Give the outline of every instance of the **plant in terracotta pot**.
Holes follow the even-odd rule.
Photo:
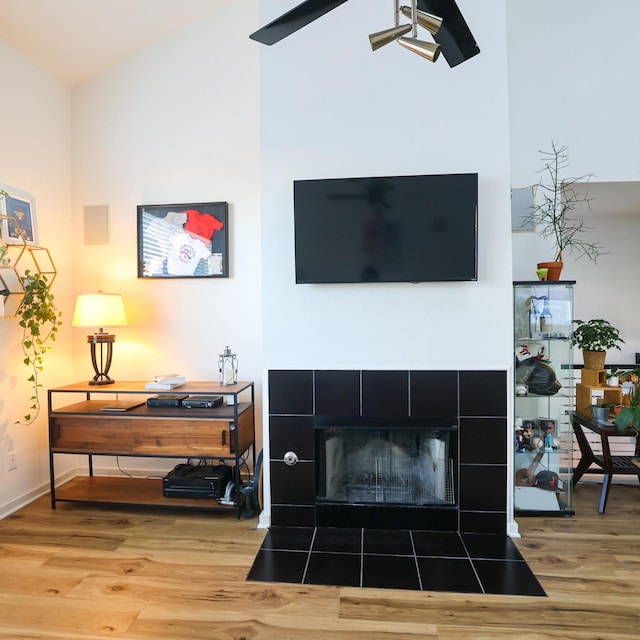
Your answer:
[[[554,246],[553,261],[537,263],[538,270],[547,269],[546,280],[559,280],[564,256],[576,252],[578,259],[585,256],[594,262],[603,252],[603,246],[598,242],[590,242],[581,235],[590,229],[580,218],[572,217],[572,213],[582,203],[589,205],[590,199],[587,194],[579,194],[574,187],[576,183],[588,181],[592,176],[588,175],[567,178],[560,176],[569,164],[566,146],[559,146],[552,141],[550,151],[540,151],[543,158],[543,168],[539,171],[541,178],[536,188],[536,200],[531,207],[531,213],[523,218],[522,226],[534,226],[538,234],[545,239],[552,239]]]
[[[614,327],[607,321],[603,319],[592,319],[586,322],[582,320],[577,319],[573,322],[578,325],[571,334],[571,344],[580,348],[583,352],[584,364],[585,368],[599,370],[604,368],[607,350],[614,348],[621,349],[620,344],[624,344],[624,340],[620,337],[619,330]]]

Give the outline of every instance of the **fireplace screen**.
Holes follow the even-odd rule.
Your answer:
[[[332,427],[317,430],[318,451],[316,457],[318,473],[318,502],[361,504],[379,503],[405,505],[455,505],[453,461],[449,456],[451,431],[439,430],[347,428]]]

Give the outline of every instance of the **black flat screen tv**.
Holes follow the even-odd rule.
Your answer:
[[[477,226],[478,174],[457,174],[303,180],[294,181],[295,268],[296,283],[443,282],[477,280]]]

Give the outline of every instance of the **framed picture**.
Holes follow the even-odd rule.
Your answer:
[[[3,241],[8,244],[22,244],[23,240],[30,245],[38,245],[38,239],[34,198],[27,192],[5,185],[0,184],[0,190],[5,191],[8,195],[0,199],[0,215],[2,215],[0,230]]]
[[[211,202],[205,203],[158,205],[138,205],[137,210],[138,250],[138,278],[173,278],[202,277],[219,278],[228,277],[229,252],[228,247],[228,202]]]

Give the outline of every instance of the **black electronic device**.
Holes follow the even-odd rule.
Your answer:
[[[193,465],[190,470],[184,468],[189,465],[179,464],[163,478],[163,496],[173,498],[218,499],[224,497],[227,486],[232,478],[233,472],[232,467],[224,465]]]
[[[477,281],[477,243],[478,173],[300,180],[294,181],[295,268],[297,283],[436,282]]]
[[[224,396],[216,395],[211,396],[199,395],[185,397],[187,398],[182,401],[182,406],[186,408],[214,408],[222,405]]]
[[[187,394],[176,395],[172,394],[167,394],[165,395],[160,395],[152,397],[147,399],[147,406],[152,407],[178,407],[182,406],[183,400],[187,398]]]

